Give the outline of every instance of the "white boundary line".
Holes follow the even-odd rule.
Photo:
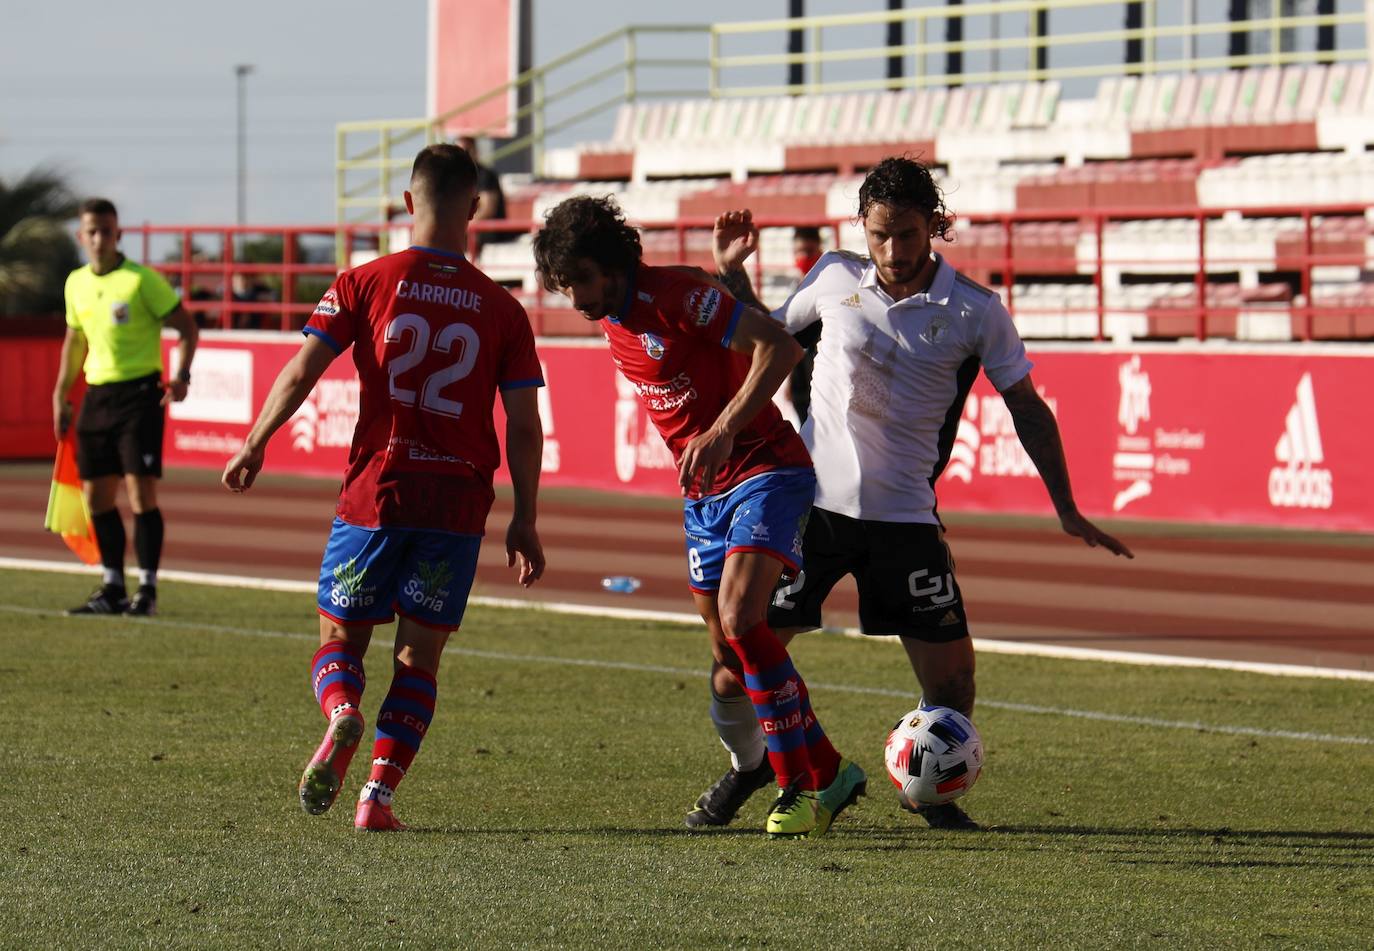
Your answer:
[[[1258,727],[1236,727],[1191,720],[1166,720],[1155,717],[1090,711],[981,699],[978,704],[1002,711],[1051,716],[1066,716],[1074,719],[1221,734],[1374,747],[1374,738],[1289,730],[1268,730]],[[519,654],[448,645],[443,653],[493,660],[560,665],[564,667],[590,667],[642,673],[661,673],[705,680],[703,669],[575,657],[558,657],[545,654]],[[256,628],[238,628],[228,625],[150,617],[130,621],[128,632],[136,631],[135,624],[185,628],[257,638],[280,638],[315,643],[316,635],[293,631],[266,631]],[[252,579],[226,574],[201,574],[194,572],[166,572],[165,577],[222,587],[263,588],[274,591],[313,592],[316,586],[300,581],[274,581],[270,584],[251,584]],[[851,684],[815,682],[812,689],[915,700],[910,690],[891,690],[884,687],[861,687]],[[636,620],[686,621],[684,614],[619,609],[612,616]],[[56,610],[0,604],[0,613],[23,614],[34,617],[52,617]],[[38,569],[70,574],[85,574],[89,570],[60,562],[28,562],[49,567]],[[473,601],[491,607],[530,607],[529,603],[499,598],[487,598]],[[558,613],[603,615],[607,613],[586,605],[562,605],[577,610],[562,610]],[[20,568],[25,559],[0,558],[0,568]],[[699,618],[689,618],[699,625]]]
[[[1203,723],[1199,721],[1173,721],[1157,718],[980,699],[979,706],[1026,714],[1058,716],[1094,721],[1210,733],[1347,745],[1374,746],[1374,738]],[[444,650],[444,654],[517,663],[534,663],[673,675],[704,681],[708,674],[706,670],[600,659],[490,651],[449,645]],[[201,622],[154,618],[129,619],[93,616],[81,619],[87,623],[116,621],[120,633],[135,633],[141,625],[197,630],[233,635],[295,640],[315,644],[318,638],[315,634],[242,628]],[[821,682],[812,682],[813,689],[871,696],[894,697],[910,703],[916,699],[911,691]],[[38,617],[58,616],[57,610],[0,604],[0,612]]]
[[[1374,682],[1374,671],[1259,662],[1231,661],[1218,659],[1042,644],[975,637],[976,649],[990,653],[1149,666],[1213,669],[1271,675]],[[541,610],[563,614],[698,625],[702,622],[696,614],[652,610],[475,596],[468,603],[486,607]],[[314,583],[190,571],[169,570],[158,573],[164,579],[224,587],[238,587],[300,593],[314,593],[317,589]],[[65,562],[0,556],[0,568],[46,571],[71,574],[91,574],[94,569]],[[836,631],[851,636],[862,636],[855,628]]]

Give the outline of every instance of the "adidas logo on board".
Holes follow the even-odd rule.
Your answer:
[[[1295,403],[1287,413],[1284,430],[1275,447],[1276,466],[1270,469],[1268,484],[1269,501],[1276,507],[1329,509],[1333,501],[1333,480],[1331,471],[1321,466],[1324,456],[1317,415],[1314,389],[1310,373],[1305,373],[1297,385]]]

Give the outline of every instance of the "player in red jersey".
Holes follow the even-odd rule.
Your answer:
[[[479,545],[494,497],[492,479],[500,454],[493,422],[494,398],[499,391],[507,417],[506,456],[514,488],[514,514],[506,536],[508,562],[526,587],[541,576],[545,561],[534,522],[543,437],[535,393],[543,381],[527,316],[516,301],[463,257],[468,220],[476,207],[476,171],[467,153],[454,145],[433,145],[418,153],[404,200],[414,216],[414,246],[339,275],[305,327],[306,343],[278,377],[242,449],[228,462],[221,481],[233,492],[247,491],[262,468],[267,441],[297,410],[334,358],[351,346],[360,382],[359,417],[318,585],[321,644],[312,661],[312,684],[329,726],[299,785],[303,809],[315,815],[332,806],[364,727],[359,705],[365,682],[363,659],[375,624],[389,623],[398,612],[392,685],[378,713],[371,771],[357,805],[355,827],[372,830],[403,829],[390,810],[392,794],[413,760],[433,716],[438,665],[447,639],[461,621],[475,572]]]
[[[814,497],[815,473],[801,440],[770,400],[801,355],[798,346],[762,312],[743,306],[698,270],[644,266],[639,236],[611,200],[575,196],[551,211],[533,246],[543,285],[566,295],[589,320],[600,321],[614,363],[632,386],[679,465],[689,573],[695,603],[711,634],[714,658],[712,716],[723,731],[763,737],[750,748],[733,747],[731,769],[697,802],[686,822],[692,828],[727,824],[751,794],[776,778],[781,790],[766,822],[767,832],[780,838],[824,834],[834,817],[865,791],[864,772],[835,752],[813,714],[804,682],[765,617],[769,599],[783,569],[798,570],[801,525]],[[727,700],[726,681],[744,686],[748,702]]]

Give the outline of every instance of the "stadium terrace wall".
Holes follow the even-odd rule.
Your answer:
[[[52,458],[55,448],[52,426],[51,395],[55,385],[62,344],[62,322],[58,320],[55,331],[38,336],[10,336],[0,332],[0,460],[13,459]],[[73,397],[80,397],[79,389]]]
[[[1374,447],[1363,408],[1374,362],[1374,348],[1356,345],[1290,345],[1251,347],[1228,345],[1032,345],[1033,378],[1056,413],[1064,433],[1077,498],[1085,512],[1095,516],[1374,531]],[[599,342],[540,342],[547,385],[539,394],[546,434],[543,485],[677,495],[672,459]],[[170,410],[166,450],[167,464],[219,470],[245,434],[278,371],[298,347],[298,338],[273,333],[240,332],[203,335],[190,398]],[[1050,515],[1048,500],[1000,398],[981,376],[964,408],[938,488],[942,509]],[[344,466],[357,412],[357,382],[350,359],[340,359],[268,449],[268,471],[337,478]]]
[[[1032,345],[1033,377],[1063,428],[1077,498],[1089,515],[1374,532],[1374,441],[1363,409],[1374,364],[1374,346],[1304,344],[1247,347],[1226,344]],[[676,495],[673,462],[626,383],[617,375],[600,342],[540,342],[548,386],[539,393],[546,432],[543,484]],[[218,471],[243,438],[276,375],[299,346],[297,337],[273,332],[204,333],[189,399],[169,409],[166,464]],[[954,432],[948,464],[937,482],[944,510],[1051,514],[1049,503],[999,396],[980,376]],[[336,479],[344,467],[356,417],[358,388],[351,360],[340,359],[268,449],[269,470]],[[61,340],[9,338],[0,347],[0,458],[37,458],[53,452],[49,398]]]

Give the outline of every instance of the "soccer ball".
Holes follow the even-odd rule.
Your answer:
[[[885,748],[885,760],[889,777],[911,805],[947,803],[966,794],[980,775],[984,758],[981,740],[973,724],[962,714],[948,707],[923,706],[904,715],[889,732]]]

